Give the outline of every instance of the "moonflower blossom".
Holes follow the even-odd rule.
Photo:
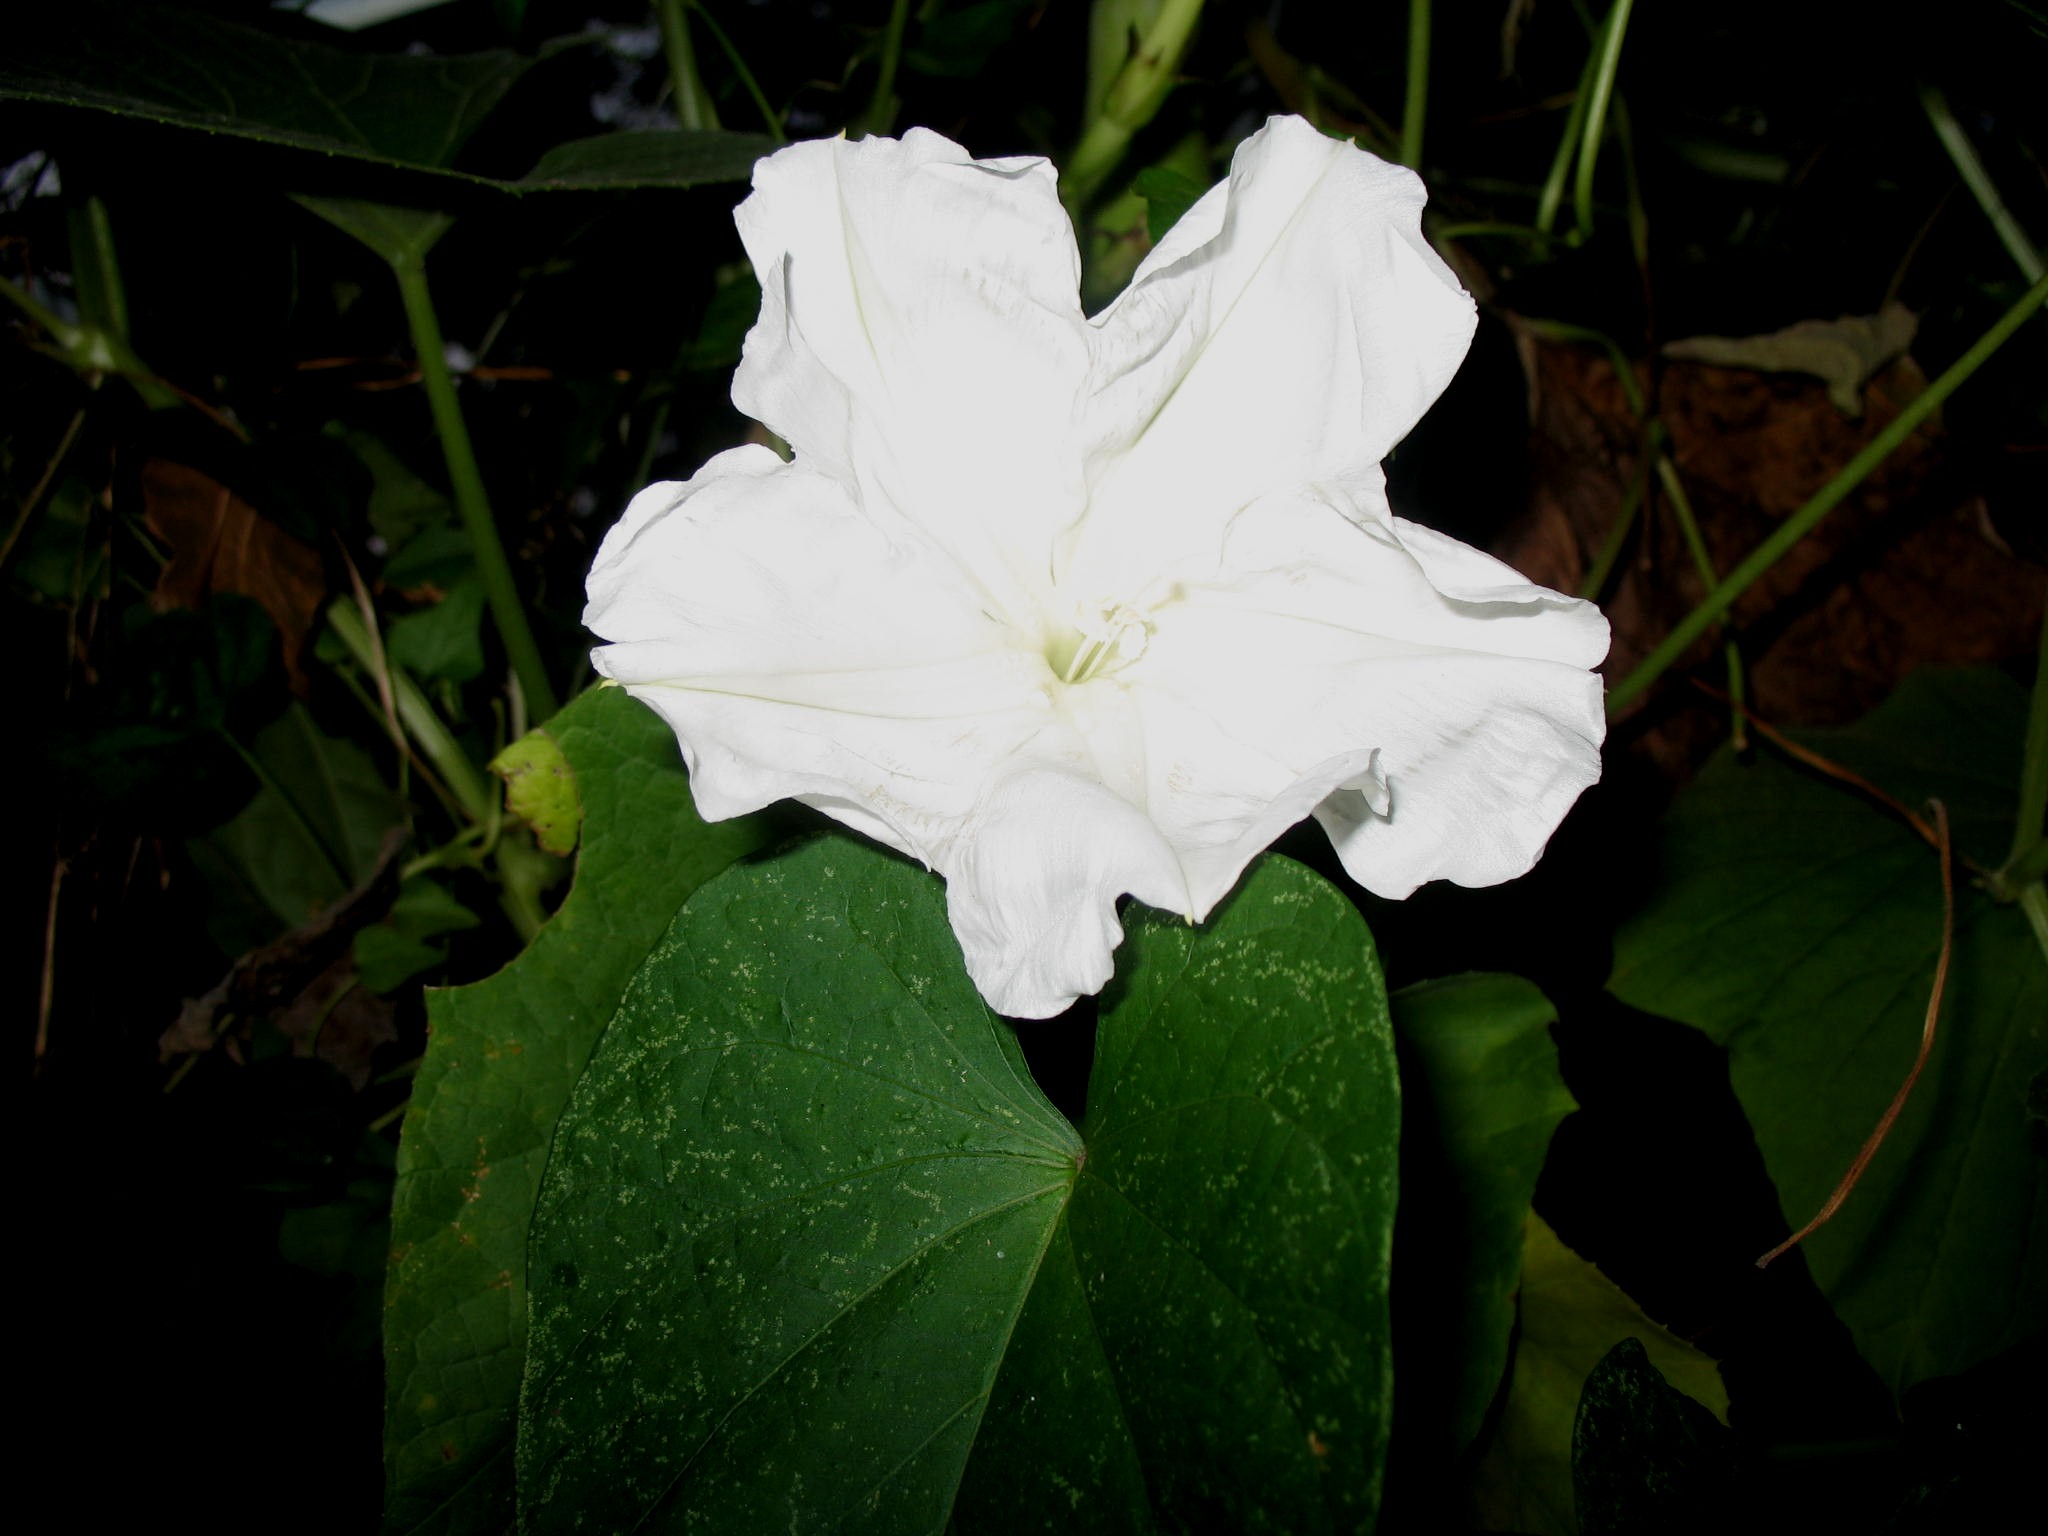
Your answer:
[[[1045,160],[975,159],[939,134],[798,143],[761,161],[736,219],[764,296],[731,390],[735,404],[791,444],[793,462],[760,445],[719,453],[690,480],[642,490],[604,541],[588,580],[596,668],[660,712],[679,736],[699,811],[716,821],[792,797],[942,873],[968,971],[992,1007],[1014,1017],[1049,1017],[1111,976],[1121,895],[1201,921],[1273,837],[1313,813],[1356,881],[1389,898],[1436,878],[1483,886],[1527,872],[1573,800],[1598,777],[1606,623],[1594,607],[1532,584],[1495,559],[1390,512],[1379,466],[1460,365],[1475,326],[1474,303],[1421,237],[1418,178],[1292,118],[1275,118],[1238,149],[1228,179],[1197,201],[1142,263],[1124,294],[1092,320],[1079,307],[1077,246]]]

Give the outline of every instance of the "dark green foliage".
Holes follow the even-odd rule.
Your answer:
[[[1268,859],[1204,929],[1134,912],[1119,981],[1105,1004],[1087,1119],[1077,1133],[1033,1086],[1011,1027],[991,1017],[964,976],[935,880],[891,857],[834,837],[728,873],[694,898],[642,969],[565,1114],[534,1221],[534,1327],[521,1412],[520,1499],[529,1529],[853,1527],[883,1531],[1098,1529],[1354,1530],[1369,1523],[1378,1492],[1391,1389],[1385,1311],[1397,1102],[1384,998],[1368,935],[1338,893],[1298,867]]]

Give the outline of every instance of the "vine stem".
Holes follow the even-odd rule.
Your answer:
[[[893,0],[885,31],[877,81],[871,102],[862,120],[864,133],[872,135],[888,133],[896,113],[895,84],[908,18],[909,0]]]
[[[1420,172],[1426,114],[1431,42],[1432,0],[1409,0],[1406,77],[1400,147],[1400,163],[1410,169]]]
[[[1685,654],[1694,642],[1729,611],[1736,601],[1847,496],[1965,381],[2007,341],[2048,298],[2048,276],[2032,286],[1970,349],[1902,410],[1899,415],[1821,489],[1721,581],[1626,678],[1609,690],[1608,709],[1611,715],[1635,700]]]
[[[1574,196],[1577,230],[1582,239],[1592,233],[1594,175],[1623,43],[1629,22],[1632,0],[1616,0],[1598,40],[1597,67],[1592,80],[1592,95],[1587,109],[1579,151]]]
[[[685,13],[685,0],[657,0],[657,10],[679,126],[688,131],[716,130],[720,125],[716,110],[701,80]]]
[[[559,706],[510,569],[446,362],[445,346],[420,257],[408,255],[391,262],[402,298],[428,400],[442,448],[456,505],[472,546],[494,621],[535,723],[547,720]]]
[[[1082,209],[1121,160],[1133,136],[1153,118],[1169,92],[1202,11],[1202,0],[1163,0],[1150,25],[1111,84],[1105,98],[1061,171],[1061,195],[1078,229]]]
[[[497,797],[417,684],[401,669],[389,663],[382,650],[381,640],[359,609],[346,598],[337,598],[325,612],[329,628],[376,683],[388,722],[403,729],[395,744],[403,751],[408,735],[437,773],[461,811],[473,825],[487,825],[495,815]]]

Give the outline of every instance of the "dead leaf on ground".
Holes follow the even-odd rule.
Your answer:
[[[282,637],[284,662],[295,690],[304,693],[306,680],[299,664],[302,647],[327,594],[318,551],[276,525],[218,481],[190,466],[156,458],[145,465],[141,478],[146,526],[169,547],[170,559],[159,578],[154,596],[157,606],[197,607],[212,592],[233,592],[253,598],[270,614]]]
[[[1907,673],[1926,666],[1994,663],[2032,649],[2042,620],[2043,570],[1987,533],[1976,491],[1945,464],[1938,416],[1920,428],[1738,603],[1735,616],[1744,638],[1752,706],[1772,723],[1824,725],[1853,721],[1881,701]],[[1660,406],[1671,450],[1718,571],[1727,572],[1805,502],[1926,387],[1912,359],[1900,358],[1869,382],[1864,420],[1845,419],[1821,383],[1795,374],[1768,374],[1676,362],[1663,372]],[[1495,554],[1547,585],[1576,592],[1616,517],[1638,466],[1641,434],[1608,358],[1588,348],[1534,340],[1524,345],[1532,373],[1531,500],[1526,513],[1495,546]],[[1661,496],[1633,536],[1603,604],[1615,631],[1606,676],[1624,678],[1698,601],[1707,589]],[[1675,777],[1684,777],[1725,734],[1726,716],[1701,709],[1681,711],[1642,741],[1643,750]],[[1704,639],[1693,654],[1696,661],[1716,649]]]
[[[1864,411],[1863,387],[1876,374],[1908,352],[1917,330],[1917,318],[1903,306],[1893,302],[1873,316],[1844,316],[1832,321],[1807,320],[1771,333],[1745,337],[1698,336],[1668,343],[1662,350],[1667,359],[1763,372],[1796,373],[1818,378],[1826,383],[1831,401],[1845,416],[1860,417]]]
[[[395,1004],[362,986],[350,956],[345,953],[316,976],[276,1017],[277,1031],[291,1041],[295,1057],[316,1057],[332,1066],[359,1092],[369,1083],[375,1049],[398,1039]]]

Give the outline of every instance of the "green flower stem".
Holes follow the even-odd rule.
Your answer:
[[[1603,595],[1628,539],[1645,496],[1649,475],[1649,462],[1646,454],[1632,477],[1619,512],[1579,590],[1578,596],[1597,603]]]
[[[1922,86],[1920,97],[1925,113],[1964,182],[1995,229],[1997,235],[2028,282],[2038,281],[2044,274],[2043,259],[2005,203],[1976,150],[1949,107],[1942,92],[1932,86]]]
[[[149,371],[124,338],[92,324],[73,324],[66,322],[9,279],[0,276],[0,297],[11,303],[39,329],[48,335],[65,365],[85,375],[116,375],[127,379],[149,409],[164,409],[182,404],[179,396]]]
[[[896,114],[895,81],[902,51],[909,10],[908,0],[891,0],[891,8],[884,35],[878,78],[869,106],[862,120],[864,134],[886,134],[892,126]]]
[[[90,197],[67,220],[73,275],[82,315],[90,323],[125,341],[130,335],[129,313],[108,211],[102,198]]]
[[[1632,0],[1616,0],[1602,28],[1591,92],[1582,128],[1574,197],[1577,229],[1581,239],[1592,234],[1594,175],[1620,55],[1630,16]]]
[[[1534,226],[1495,221],[1474,221],[1439,225],[1430,231],[1433,243],[1440,244],[1479,237],[1513,237],[1541,246],[1549,244],[1552,239],[1550,235]]]
[[[1657,475],[1706,590],[1713,591],[1720,579],[1677,469],[1665,447],[1665,434],[1660,423],[1651,423],[1648,433]],[[1744,708],[1746,704],[1746,684],[1739,646],[1731,634],[1724,639],[1727,691],[1729,696],[1731,737],[1736,751],[1746,750],[1748,744]]]
[[[1677,661],[1763,575],[1847,496],[1965,381],[2009,339],[2048,298],[2048,276],[2039,281],[1958,359],[1821,489],[1790,517],[1697,605],[1629,676],[1609,690],[1608,707],[1611,714],[1631,703]]]
[[[1562,201],[1565,184],[1584,129],[1601,51],[1596,47],[1588,56],[1582,71],[1553,160],[1538,196],[1535,226],[1545,236],[1551,235]]]
[[[496,796],[426,696],[403,670],[384,660],[352,598],[343,597],[330,604],[326,616],[330,628],[364,669],[376,676],[381,667],[391,684],[393,707],[403,730],[445,783],[464,814],[476,825],[488,825],[496,813]]]
[[[524,943],[531,943],[546,923],[548,914],[541,895],[561,871],[562,860],[539,849],[524,831],[501,838],[495,849],[495,862],[499,880],[499,905]]]
[[[1080,212],[1125,155],[1133,136],[1155,116],[1171,88],[1202,10],[1202,0],[1163,0],[1155,16],[1110,87],[1098,114],[1089,122],[1062,172],[1062,195],[1078,227]]]
[[[1400,163],[1413,170],[1421,170],[1431,47],[1432,0],[1409,0],[1406,77],[1400,147]]]
[[[708,10],[698,3],[688,3],[688,9],[709,32],[724,53],[730,66],[762,116],[767,132],[779,144],[788,143],[787,135],[780,115],[772,106],[754,74],[747,65],[728,35]]]
[[[430,296],[423,261],[414,256],[392,261],[458,510],[471,542],[492,615],[535,723],[545,722],[559,706],[513,578],[446,363],[444,342]]]
[[[683,129],[696,131],[717,129],[720,125],[715,109],[698,72],[686,17],[686,0],[657,0],[657,10],[678,120]]]

